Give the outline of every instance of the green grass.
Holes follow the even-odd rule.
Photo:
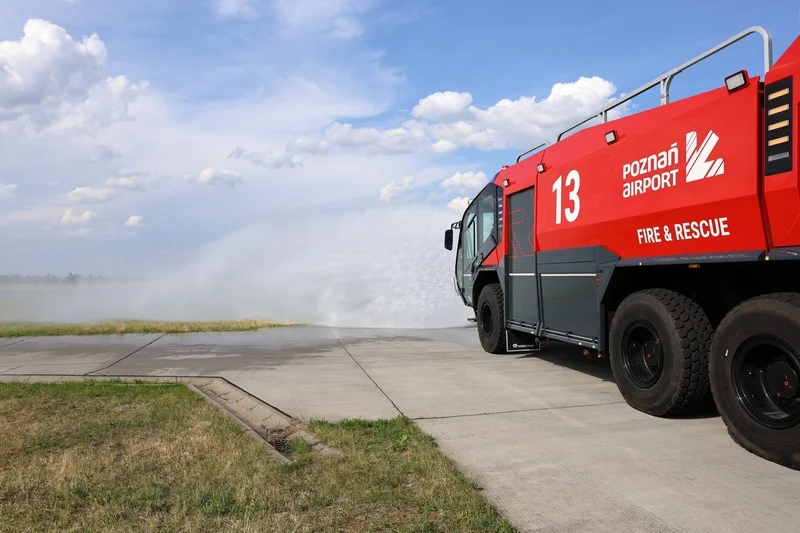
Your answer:
[[[272,327],[287,326],[291,324],[262,320],[206,321],[172,322],[161,321],[118,320],[84,324],[78,323],[43,323],[35,322],[13,323],[0,323],[0,337],[56,336],[75,335],[102,335],[132,333],[173,333],[250,331]]]
[[[447,531],[513,532],[511,527],[437,449],[436,443],[405,418],[375,422],[348,421],[337,424],[311,422],[308,428],[328,444],[342,451],[341,456],[313,452],[302,440],[291,444],[292,465],[281,465],[237,425],[180,383],[128,383],[99,381],[95,382],[44,384],[0,383],[0,515],[4,531],[354,531],[442,532]]]

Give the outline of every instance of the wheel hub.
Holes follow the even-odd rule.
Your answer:
[[[644,343],[644,363],[650,368],[654,370],[662,363],[662,352],[660,343],[653,339],[651,339]]]
[[[766,372],[768,388],[778,397],[785,399],[790,399],[796,396],[798,388],[798,377],[796,372],[790,365],[782,361],[780,361],[768,366]]]
[[[642,319],[631,324],[625,331],[623,338],[622,362],[627,374],[636,385],[642,388],[650,388],[657,382],[661,375],[663,368],[663,350],[659,336],[651,324]]]
[[[756,335],[744,342],[735,352],[733,358],[733,383],[738,401],[753,418],[768,427],[775,429],[787,429],[800,424],[800,395],[797,391],[800,387],[800,353],[792,346],[782,339],[768,335]]]
[[[484,332],[487,336],[491,336],[494,330],[493,315],[491,307],[487,304],[485,304],[482,309],[481,314],[481,325]]]

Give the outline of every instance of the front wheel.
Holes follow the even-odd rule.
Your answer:
[[[479,338],[483,348],[487,353],[498,354],[505,353],[504,302],[502,289],[498,283],[486,285],[481,291],[476,309],[476,314]]]
[[[732,437],[746,449],[761,457],[794,469],[800,469],[800,293],[781,293],[761,296],[738,304],[719,324],[711,350],[710,365],[712,390],[720,414]]]

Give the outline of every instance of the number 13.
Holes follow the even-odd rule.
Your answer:
[[[580,200],[579,196],[580,178],[578,171],[573,170],[568,173],[566,180],[566,187],[570,187],[571,183],[575,185],[569,193],[568,198],[572,202],[572,207],[563,210],[564,215],[569,223],[574,222],[577,218],[580,212]],[[553,185],[552,190],[556,195],[556,224],[561,224],[562,220],[562,180],[563,176],[559,176]]]

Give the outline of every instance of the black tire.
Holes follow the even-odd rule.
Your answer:
[[[720,414],[734,440],[744,448],[761,457],[796,470],[800,468],[800,410],[800,397],[797,380],[800,354],[800,293],[780,293],[765,295],[748,300],[733,308],[724,318],[717,329],[710,356],[710,370],[712,391]],[[794,415],[781,419],[759,413],[765,405],[773,406],[782,404],[795,408]],[[780,362],[781,350],[786,350],[787,365],[795,369],[791,372],[785,371],[785,367],[779,369],[779,383],[770,382],[776,362]],[[757,370],[763,361],[763,371]],[[786,376],[786,382],[780,382]]]
[[[486,352],[494,354],[501,354],[506,352],[505,340],[504,299],[502,289],[498,283],[486,285],[481,291],[476,308],[476,314],[479,338],[482,346]]]
[[[651,415],[665,417],[691,413],[704,407],[711,393],[708,372],[708,356],[714,331],[706,314],[695,301],[674,291],[663,289],[650,289],[632,294],[624,300],[616,311],[611,325],[609,342],[611,364],[616,383],[625,400],[634,408]]]

